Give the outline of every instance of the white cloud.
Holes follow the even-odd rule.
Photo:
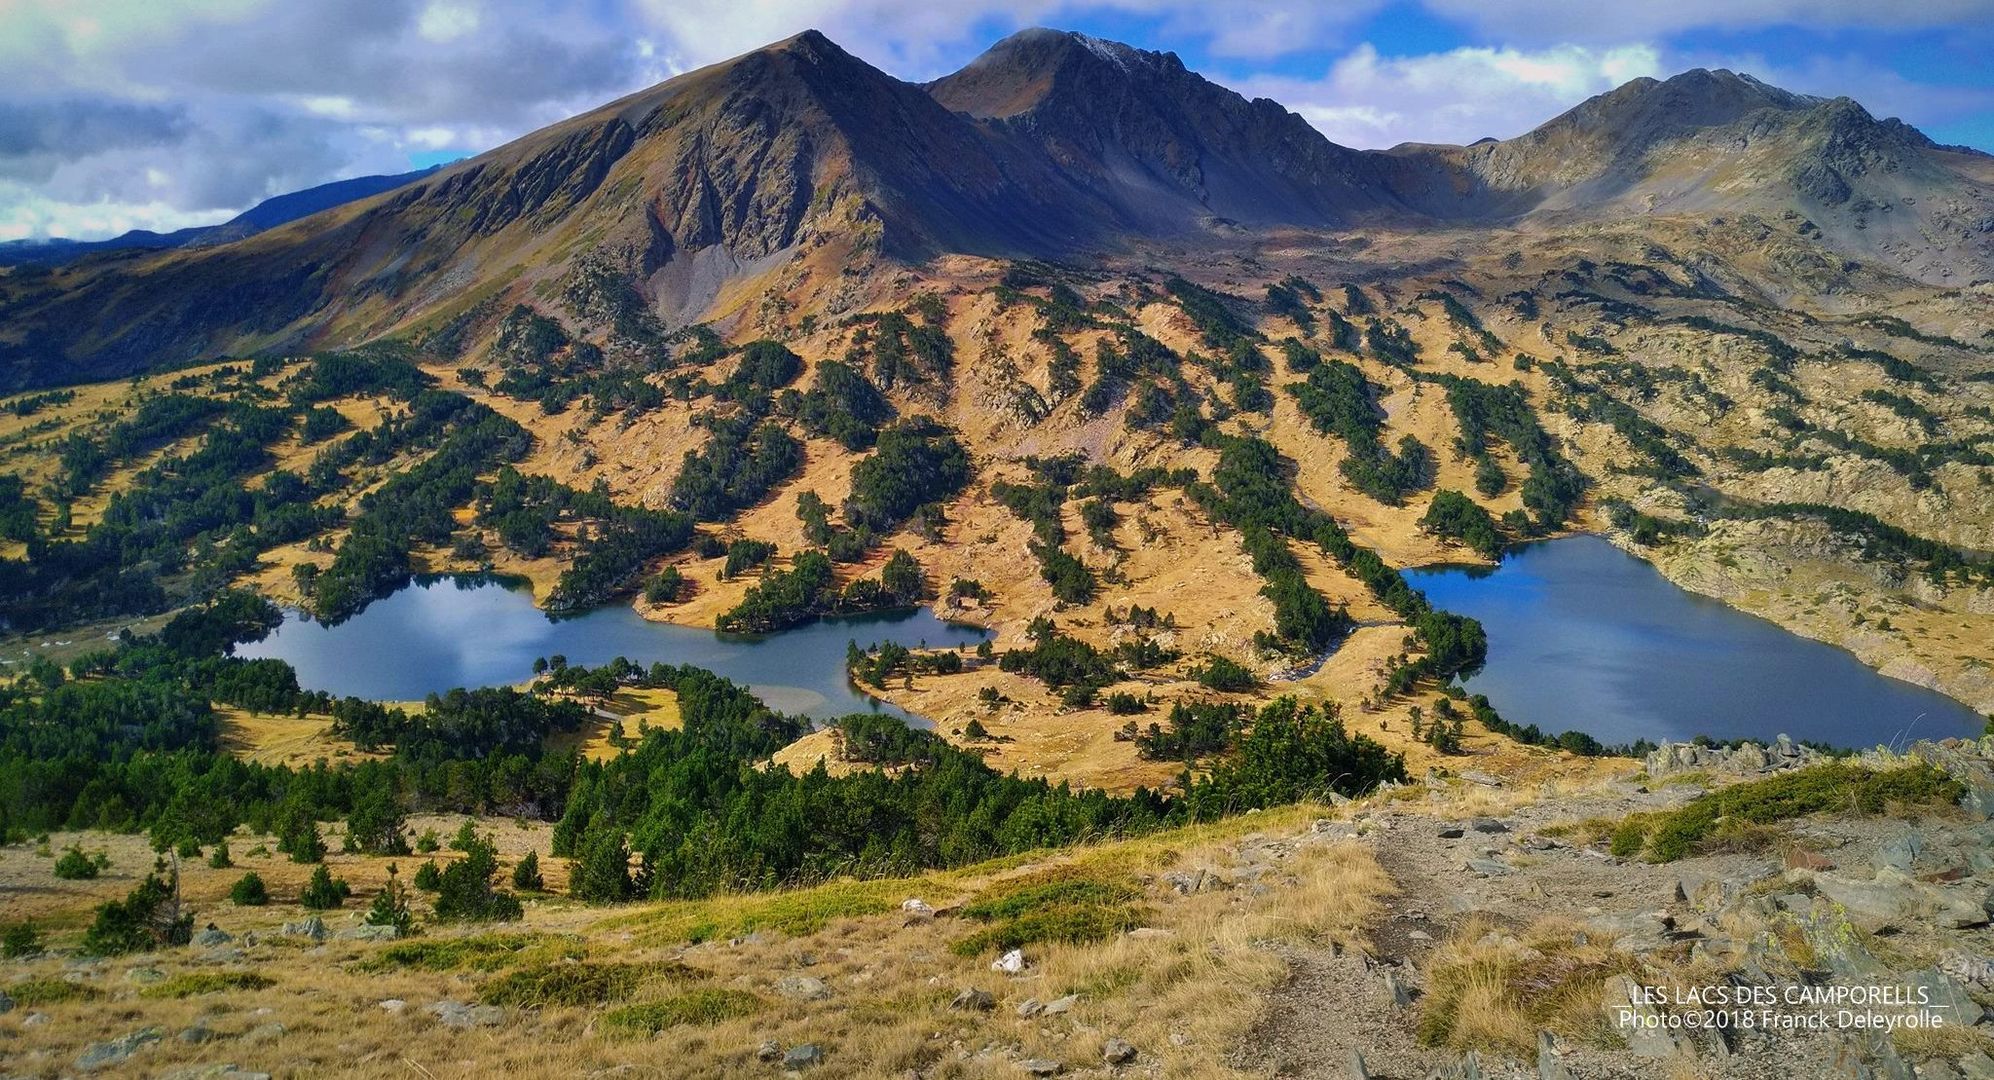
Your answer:
[[[480,26],[480,15],[477,8],[468,3],[445,0],[435,0],[424,8],[417,22],[418,33],[427,40],[440,43],[453,41],[475,31]]]
[[[1746,30],[1788,25],[1824,28],[1867,27],[1894,31],[1935,27],[1985,25],[1994,18],[1994,0],[1920,0],[1915,4],[1878,2],[1874,0],[1668,0],[1664,2],[1625,3],[1579,0],[1421,0],[1432,12],[1505,39],[1523,42],[1591,42],[1655,38],[1697,29]]]
[[[1382,148],[1406,141],[1468,143],[1483,137],[1507,138],[1523,132],[1587,98],[1636,77],[1665,74],[1661,53],[1649,44],[1624,44],[1601,48],[1567,45],[1533,51],[1473,47],[1410,57],[1386,57],[1366,43],[1343,57],[1320,79],[1255,78],[1236,83],[1242,92],[1275,98],[1303,116],[1333,141],[1359,148]]]

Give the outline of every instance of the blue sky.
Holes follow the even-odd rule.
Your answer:
[[[1694,66],[1732,67],[1801,93],[1852,96],[1880,116],[1899,116],[1941,141],[1994,150],[1994,0],[1927,0],[1915,7],[1864,0],[1676,0],[1631,4],[1584,0],[494,0],[8,0],[0,17],[0,240],[51,235],[88,238],[223,220],[264,197],[347,176],[400,171],[476,153],[596,103],[813,26],[891,74],[921,81],[955,69],[1000,36],[1030,24],[1062,27],[1179,54],[1190,67],[1245,93],[1279,99],[1338,142],[1361,147],[1513,136],[1633,76],[1666,76]]]

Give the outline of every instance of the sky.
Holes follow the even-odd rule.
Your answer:
[[[813,27],[894,76],[924,81],[956,69],[1001,36],[1029,25],[1055,26],[1178,54],[1190,68],[1245,94],[1278,99],[1338,143],[1363,148],[1515,136],[1587,98],[1638,76],[1664,77],[1692,67],[1728,67],[1798,92],[1855,97],[1877,115],[1902,117],[1941,142],[1994,150],[1994,0],[1644,0],[680,0],[0,0],[0,240],[57,236],[93,240],[141,227],[161,231],[224,220],[266,197],[349,176],[400,172],[470,156],[597,103]]]

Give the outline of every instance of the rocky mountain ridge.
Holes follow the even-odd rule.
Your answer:
[[[636,93],[396,190],[239,241],[91,267],[0,277],[0,386],[20,387],[109,376],[206,356],[336,345],[433,328],[495,298],[535,302],[530,287],[592,257],[615,262],[639,300],[674,326],[724,311],[724,295],[786,266],[802,290],[788,302],[806,311],[866,267],[922,262],[944,253],[1077,260],[1225,231],[1557,227],[1631,213],[1707,217],[1758,212],[1807,219],[1822,250],[1925,281],[1960,281],[1994,276],[1994,158],[1936,146],[1905,124],[1876,120],[1852,101],[1804,98],[1728,72],[1693,71],[1662,82],[1639,80],[1587,102],[1523,137],[1465,147],[1404,146],[1382,153],[1338,147],[1275,101],[1247,99],[1189,71],[1177,57],[1057,31],[1032,29],[1007,38],[959,72],[919,87],[864,64],[814,30]]]

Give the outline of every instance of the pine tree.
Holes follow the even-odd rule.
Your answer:
[[[325,864],[321,863],[316,869],[310,881],[301,894],[299,904],[308,910],[328,910],[340,907],[350,894],[350,887],[344,879],[334,878]]]
[[[414,921],[408,899],[407,890],[401,884],[397,876],[397,868],[391,863],[388,868],[388,879],[384,887],[375,897],[364,919],[367,925],[394,927],[397,937],[406,937],[414,932]]]
[[[238,906],[264,906],[268,901],[267,887],[259,874],[252,871],[246,873],[230,887],[230,900]]]
[[[581,842],[581,852],[571,869],[570,893],[576,899],[591,903],[617,903],[631,899],[635,891],[629,868],[630,853],[623,830],[599,814],[591,823]]]
[[[544,880],[539,868],[537,852],[529,851],[516,865],[512,874],[512,883],[515,888],[524,891],[540,891],[544,889]]]
[[[153,871],[121,901],[108,902],[100,907],[93,925],[87,930],[82,941],[82,953],[93,956],[108,956],[149,950],[166,945],[183,945],[192,939],[193,914],[183,910],[180,895],[178,869],[162,859],[156,862]]]

